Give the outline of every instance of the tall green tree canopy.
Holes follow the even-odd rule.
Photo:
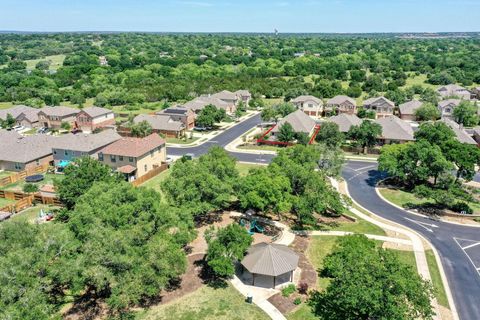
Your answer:
[[[315,314],[322,319],[337,320],[380,319],[432,319],[434,312],[431,303],[433,296],[433,289],[430,283],[424,281],[412,267],[400,262],[395,253],[381,248],[375,242],[362,235],[353,235],[339,238],[335,250],[324,259],[322,274],[332,279],[324,292],[315,292],[310,300],[310,304]]]
[[[364,153],[366,153],[367,149],[373,147],[377,143],[377,139],[381,136],[382,132],[382,127],[378,124],[372,121],[363,121],[361,125],[351,127],[347,135],[349,139],[353,140],[355,146],[363,148]]]
[[[328,147],[334,148],[339,147],[345,142],[345,137],[343,133],[339,131],[339,125],[333,122],[326,122],[321,125],[320,129],[317,134],[316,139],[317,142],[325,144]]]

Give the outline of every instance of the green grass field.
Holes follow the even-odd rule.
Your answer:
[[[6,171],[0,171],[0,179],[11,175],[15,173],[16,172]]]
[[[246,176],[251,169],[264,167],[265,166],[255,164],[243,163],[238,163],[237,162],[236,167],[239,172],[240,176]]]
[[[216,289],[205,286],[192,293],[186,295],[165,305],[157,305],[147,310],[138,312],[135,318],[137,320],[166,320],[170,319],[183,320],[266,320],[270,318],[259,308],[255,305],[246,303],[244,297],[230,285],[225,288]]]
[[[44,174],[44,180],[41,181],[37,183],[33,183],[36,185],[40,188],[45,185],[53,185],[53,183],[54,179],[59,180],[63,179],[64,177],[63,175],[49,174]],[[23,187],[26,183],[23,179],[12,184],[10,184],[2,188],[2,189],[10,191],[22,191]]]
[[[27,69],[31,70],[35,69],[36,64],[40,61],[49,61],[51,62],[49,70],[56,70],[62,66],[66,56],[62,54],[58,55],[47,56],[43,58],[38,59],[26,60],[25,61],[27,64]]]
[[[267,145],[250,145],[246,146],[238,146],[238,149],[251,150],[258,150],[269,151],[273,151],[277,152],[283,149],[282,147],[279,147]]]
[[[0,102],[0,110],[2,109],[6,109],[11,108],[14,104],[11,102]]]
[[[435,291],[435,295],[439,304],[445,307],[449,308],[448,300],[437,262],[436,261],[434,253],[432,250],[426,250],[425,253],[426,253],[427,261],[432,281],[433,286]]]
[[[11,218],[10,221],[20,221],[25,222],[34,223],[36,218],[38,217],[40,210],[42,210],[43,209],[45,213],[47,213],[54,209],[57,209],[57,207],[44,205],[38,205],[33,207],[32,207],[22,211]]]
[[[14,201],[12,200],[7,199],[3,198],[0,198],[0,208],[2,208],[10,204],[14,203]]]
[[[194,137],[191,139],[188,134],[188,138],[185,140],[181,138],[166,138],[167,143],[176,144],[189,144],[193,143],[199,139],[199,137]]]
[[[418,205],[423,204],[432,203],[433,201],[426,199],[420,199],[416,197],[412,193],[397,189],[380,188],[379,190],[382,196],[386,198],[389,201],[399,206],[404,207],[406,204],[411,203]],[[475,214],[480,214],[480,204],[470,202],[468,203],[473,210]]]
[[[358,233],[367,234],[380,235],[384,236],[386,235],[385,231],[381,228],[369,222],[360,218],[351,212],[347,212],[346,214],[353,217],[357,219],[357,221],[353,222],[341,223],[339,226],[330,228],[330,230],[335,231],[341,231]]]

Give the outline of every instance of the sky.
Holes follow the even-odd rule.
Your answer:
[[[281,33],[294,32],[339,33],[390,32],[441,32],[480,31],[480,0],[293,0],[0,0],[0,30],[31,31],[138,31],[161,32],[272,32],[277,28]]]

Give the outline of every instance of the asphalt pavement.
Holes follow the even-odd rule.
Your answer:
[[[416,231],[427,239],[437,249],[444,268],[460,319],[465,320],[480,320],[480,228],[464,226],[438,221],[412,214],[391,205],[378,196],[375,190],[376,183],[386,176],[378,171],[376,162],[352,161],[347,161],[342,173],[343,178],[347,181],[349,192],[352,198],[362,206],[380,216]],[[205,153],[214,145],[224,147],[228,144],[262,122],[259,114],[232,127],[218,135],[210,141],[198,146],[187,148],[167,148],[168,155],[180,156],[189,153],[197,157]],[[254,154],[229,152],[240,161],[263,164],[269,163],[275,155],[267,154]],[[476,175],[475,180],[480,182],[480,176]]]

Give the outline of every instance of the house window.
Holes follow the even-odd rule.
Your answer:
[[[21,170],[22,169],[22,165],[19,163],[15,163],[14,167],[15,167],[16,170]]]
[[[40,165],[40,162],[37,158],[36,163],[37,166]]]
[[[154,155],[155,150],[153,150],[151,151],[150,152],[152,158]]]
[[[124,161],[123,156],[119,156],[119,161],[123,161],[123,159]]]
[[[103,161],[104,159],[103,153],[99,153],[98,155],[98,159],[99,161]]]
[[[64,150],[64,155],[67,156],[68,156],[68,150]]]
[[[57,152],[56,150],[55,150],[53,150],[53,154],[55,154],[56,156]]]
[[[133,162],[134,161],[133,157],[129,157],[129,162]]]
[[[116,162],[116,156],[114,155],[110,155],[110,158],[111,162]]]
[[[146,163],[144,166],[145,173],[147,170],[148,172],[148,167]]]

